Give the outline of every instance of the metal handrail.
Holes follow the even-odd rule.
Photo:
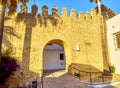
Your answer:
[[[95,73],[93,74],[98,73],[104,73],[102,72],[95,72],[87,71],[83,71],[75,67],[71,66],[70,65],[66,63],[68,65],[79,72],[79,74],[82,72],[88,73],[90,78],[90,84],[92,84],[92,74]],[[104,84],[105,80],[104,77],[106,77],[102,75],[101,78],[101,79]],[[79,80],[81,80],[81,77],[79,77]]]

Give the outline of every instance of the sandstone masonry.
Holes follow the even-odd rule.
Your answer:
[[[52,14],[48,14],[48,10],[47,6],[43,6],[42,9],[42,13],[40,14],[36,11],[38,11],[38,7],[35,5],[32,6],[32,11],[31,13],[27,13],[27,7],[25,6],[21,6],[21,12],[17,13],[17,12],[13,15],[9,15],[9,13],[6,13],[5,25],[4,29],[3,46],[5,48],[11,49],[21,66],[21,69],[26,70],[28,70],[37,74],[39,74],[39,76],[41,76],[43,71],[43,52],[46,45],[53,43],[55,43],[63,47],[65,53],[66,59],[66,72],[68,69],[69,65],[75,63],[79,64],[90,65],[99,70],[99,71],[103,71],[103,59],[102,55],[101,38],[101,34],[99,28],[98,17],[95,10],[91,10],[91,12],[86,12],[84,15],[81,11],[77,14],[75,10],[71,10],[70,15],[69,17],[68,12],[66,8],[62,8],[61,15],[58,15],[58,11],[57,7],[53,7],[52,10]],[[77,51],[75,48],[76,44],[80,46],[80,50]]]

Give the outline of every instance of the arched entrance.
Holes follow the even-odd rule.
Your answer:
[[[43,71],[50,70],[61,70],[62,69],[67,70],[67,66],[69,66],[65,63],[69,62],[70,65],[70,60],[71,60],[70,56],[71,58],[70,50],[68,48],[67,44],[61,40],[55,39],[56,40],[52,40],[48,42],[45,46],[43,50]],[[69,60],[66,59],[69,57]]]
[[[65,67],[65,63],[66,59],[65,61],[65,56],[63,48],[59,45],[54,43],[50,44],[47,44],[45,48],[44,47],[43,59],[44,57],[43,61],[44,65],[43,63],[43,69],[46,70],[54,70],[65,69],[66,65]]]

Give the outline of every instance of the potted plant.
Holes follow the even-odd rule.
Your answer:
[[[110,73],[113,74],[115,73],[115,66],[114,65],[110,65],[109,68]]]
[[[76,73],[75,71],[74,75],[77,77],[80,77],[80,73]]]

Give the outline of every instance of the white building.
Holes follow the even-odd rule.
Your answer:
[[[107,27],[107,34],[108,46],[110,59],[111,65],[114,65],[116,69],[116,73],[119,74],[120,74],[120,14],[118,15],[117,15],[110,19],[106,21]]]
[[[44,50],[44,56],[43,54],[44,59],[43,61],[44,63],[44,67],[43,65],[44,70],[52,70],[65,69],[66,66],[64,65],[66,64],[65,61],[64,51],[63,48],[56,44],[50,44],[52,45],[47,45]]]

